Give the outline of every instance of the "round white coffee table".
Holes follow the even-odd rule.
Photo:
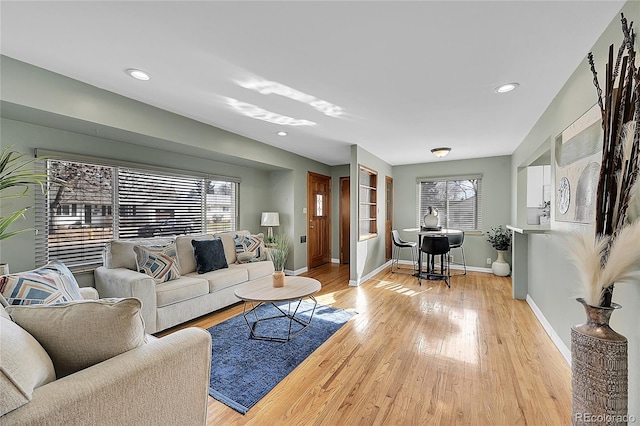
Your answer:
[[[289,341],[306,329],[310,325],[318,302],[313,295],[321,289],[320,282],[312,278],[292,276],[285,276],[285,287],[275,288],[272,284],[272,277],[268,276],[249,283],[235,291],[235,295],[244,302],[243,316],[254,339],[285,342]],[[269,336],[256,333],[256,328],[259,323],[277,318],[287,318],[289,323],[287,337]],[[310,298],[314,304],[308,321],[297,315],[301,303],[304,298]],[[257,311],[258,306],[270,304],[278,311],[278,315],[260,318]],[[303,327],[292,334],[292,326],[294,321]],[[276,302],[288,302],[288,309],[284,310]],[[253,313],[256,321],[250,322],[247,317]]]

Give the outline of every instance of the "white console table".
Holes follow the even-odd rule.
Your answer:
[[[507,225],[507,229],[512,230],[512,296],[516,299],[526,299],[528,292],[528,234],[537,234],[548,233],[550,230],[548,225],[530,225],[526,227],[520,227],[512,225]]]

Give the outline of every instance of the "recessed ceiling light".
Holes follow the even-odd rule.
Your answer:
[[[288,133],[284,131],[281,131],[277,132],[277,135],[280,136],[287,136],[288,134]]]
[[[146,81],[150,79],[150,75],[147,73],[141,70],[135,69],[128,69],[127,68],[126,73],[132,77],[139,80]]]
[[[517,83],[509,83],[500,86],[495,89],[496,94],[497,93],[506,93],[511,91],[517,88],[520,85]]]

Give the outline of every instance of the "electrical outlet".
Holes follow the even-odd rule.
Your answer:
[[[489,266],[490,264],[491,266],[492,262],[491,258],[487,258],[486,262]]]
[[[302,243],[306,243],[306,234],[305,236],[301,236],[300,238],[300,242]]]

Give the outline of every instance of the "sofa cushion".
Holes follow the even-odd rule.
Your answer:
[[[34,389],[56,379],[54,367],[48,354],[35,338],[17,324],[11,321],[4,312],[0,316],[0,346],[1,350],[0,377],[0,416],[21,406],[31,400]]]
[[[137,271],[136,259],[136,255],[133,248],[138,245],[164,246],[174,241],[174,239],[170,237],[165,237],[163,238],[150,238],[123,240],[116,240],[112,241],[105,246],[105,249],[103,259],[104,266],[108,268],[124,268]]]
[[[192,244],[194,249],[194,254],[197,266],[196,271],[200,274],[213,271],[220,269],[228,268],[227,260],[226,259],[221,238],[215,238],[208,240],[192,240]]]
[[[5,306],[14,305],[50,304],[84,299],[80,293],[78,284],[70,270],[61,261],[53,261],[42,267],[34,270],[2,276],[0,278],[0,302]]]
[[[161,283],[179,278],[180,272],[178,267],[175,241],[165,246],[151,246],[137,245],[133,247],[136,254],[136,261],[138,271],[153,277],[156,283]]]
[[[263,261],[267,259],[264,241],[264,235],[260,233],[256,235],[236,235],[234,238],[237,262],[240,263],[246,263]]]
[[[186,276],[182,276],[178,279],[159,284],[156,287],[156,292],[157,306],[162,307],[204,295],[209,294],[209,287],[208,283],[205,279]]]
[[[271,275],[275,270],[272,261],[265,261],[263,262],[258,262],[248,263],[236,265],[237,267],[242,268],[246,270],[248,275],[248,280],[254,280],[262,277]]]
[[[191,277],[196,277],[207,280],[208,284],[208,291],[211,293],[248,281],[248,274],[245,268],[239,268],[237,264],[232,264],[227,268],[214,271],[202,274],[193,273],[188,275]]]
[[[180,273],[183,275],[196,271],[197,267],[194,255],[194,249],[191,242],[194,240],[205,240],[212,239],[214,235],[208,234],[200,234],[196,235],[185,235],[177,236],[175,240]]]
[[[145,343],[144,323],[141,314],[141,301],[135,298],[74,301],[55,305],[13,306],[6,309],[14,322],[31,334],[42,346],[52,359],[58,379],[140,346]]]

